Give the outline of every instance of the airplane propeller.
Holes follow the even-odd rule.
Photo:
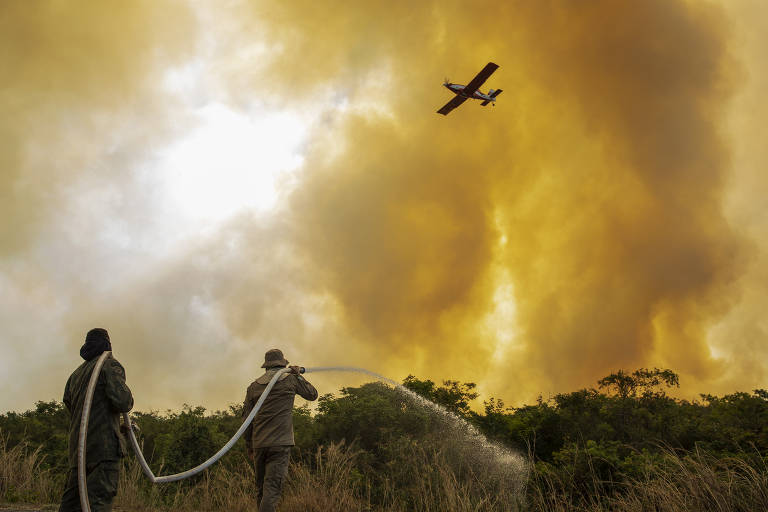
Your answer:
[[[444,85],[449,85],[451,82],[450,83],[449,78],[446,77],[444,80]]]

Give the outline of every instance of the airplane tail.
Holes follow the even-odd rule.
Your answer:
[[[490,100],[486,100],[481,103],[482,106],[486,106],[488,103],[493,102],[495,103],[495,98],[503,91],[500,89],[496,90],[492,89],[489,91],[489,95],[491,98]]]

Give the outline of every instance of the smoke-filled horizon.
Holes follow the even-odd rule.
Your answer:
[[[359,4],[232,2],[217,10],[182,2],[12,3],[0,7],[0,60],[9,71],[0,88],[0,212],[3,218],[0,264],[3,410],[18,410],[60,395],[88,328],[107,327],[140,409],[179,408],[184,402],[218,408],[239,401],[270,347],[282,348],[291,362],[308,366],[353,365],[400,380],[407,375],[478,382],[481,393],[517,404],[586,386],[617,369],[664,366],[680,373],[683,396],[766,387],[766,283],[765,150],[758,133],[765,109],[765,8],[760,2],[598,1],[585,4],[558,1],[466,4],[374,2]],[[501,65],[482,88],[503,88],[495,108],[468,101],[445,118],[434,112],[451,97],[440,81],[466,83],[490,60]],[[337,376],[317,378],[322,393],[356,383]]]

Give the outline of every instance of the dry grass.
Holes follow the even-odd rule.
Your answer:
[[[410,511],[429,512],[445,511],[470,512],[512,510],[504,501],[506,496],[490,495],[479,484],[483,480],[478,476],[464,482],[443,452],[417,448],[400,455],[409,457],[409,463],[401,463],[391,469],[397,480],[410,482],[401,489],[388,475],[383,475],[375,482],[384,505],[373,505],[371,497],[373,482],[360,473],[357,467],[358,449],[342,444],[333,444],[319,449],[308,460],[292,462],[280,509],[284,512],[325,512],[329,511],[392,512]],[[119,492],[114,505],[120,510],[141,512],[158,511],[256,511],[253,468],[244,459],[228,466],[219,465],[189,483],[152,485],[145,479],[137,462],[131,457],[126,463],[120,477]],[[21,500],[40,503],[55,503],[60,497],[61,485],[50,472],[41,469],[37,452],[26,450],[21,445],[7,451],[4,446],[0,456],[3,466],[2,501]],[[17,477],[10,486],[5,474]]]
[[[254,477],[252,467],[243,460],[232,469],[222,466],[217,466],[213,470],[205,472],[189,481],[178,483],[153,485],[148,482],[135,459],[129,458],[121,474],[119,490],[115,503],[121,510],[143,512],[162,510],[170,512],[181,511],[213,511],[226,510],[234,512],[256,510],[255,495],[252,484]]]
[[[768,510],[768,470],[762,462],[752,464],[741,458],[733,457],[716,457],[699,450],[681,455],[672,450],[666,449],[652,460],[648,457],[641,476],[628,478],[623,484],[600,481],[589,462],[592,493],[586,496],[575,492],[577,485],[572,475],[557,474],[538,468],[532,473],[529,484],[528,510],[560,512],[570,511],[601,512],[748,512]],[[610,495],[604,491],[610,485],[620,490]],[[755,459],[763,461],[757,453]]]
[[[0,430],[0,500],[11,502],[28,502],[49,503],[57,500],[60,496],[60,488],[63,478],[56,478],[47,470],[42,468],[43,459],[40,454],[40,448],[32,449],[24,442],[8,449],[8,438]]]
[[[719,458],[700,452],[679,455],[669,450],[649,461],[642,474],[624,482],[616,495],[597,494],[576,499],[568,474],[533,470],[528,479],[524,503],[519,485],[504,487],[498,477],[468,463],[461,453],[436,446],[403,445],[394,452],[394,463],[377,473],[359,472],[361,453],[353,447],[340,444],[323,447],[304,459],[292,463],[280,510],[284,512],[359,511],[364,512],[484,512],[519,510],[527,511],[656,512],[707,511],[730,512],[768,510],[768,472],[757,454],[753,464],[739,458]],[[179,484],[152,485],[146,480],[134,458],[129,458],[121,474],[119,494],[115,504],[119,510],[140,512],[159,511],[256,511],[253,468],[243,459],[217,466],[191,482]],[[22,444],[9,449],[5,438],[0,438],[0,501],[21,501],[37,503],[55,503],[59,500],[63,478],[42,468],[39,451]],[[592,473],[595,489],[605,489],[596,476]]]
[[[392,503],[393,509],[423,512],[453,511],[460,512],[480,511],[495,512],[517,510],[521,501],[525,474],[515,465],[511,466],[494,459],[490,454],[480,457],[460,444],[434,439],[430,442],[421,444],[413,442],[403,443],[394,454],[394,459],[400,463],[388,469],[391,476],[388,503]]]
[[[318,449],[310,463],[291,465],[289,477],[280,508],[284,512],[325,512],[330,510],[359,511],[370,510],[369,500],[365,499],[364,483],[355,469],[355,465],[359,452],[354,448],[333,444],[327,447]]]
[[[768,510],[768,474],[764,465],[758,468],[739,458],[716,458],[697,450],[682,457],[668,451],[664,454],[663,463],[647,470],[642,479],[635,480],[624,495],[611,501],[611,510],[631,512],[640,512],[651,510],[660,512],[691,511],[731,512]]]

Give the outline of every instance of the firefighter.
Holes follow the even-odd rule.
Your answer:
[[[93,512],[111,512],[113,500],[117,493],[120,459],[126,455],[125,442],[120,429],[120,413],[130,411],[133,406],[133,397],[125,381],[126,377],[123,366],[110,355],[103,363],[94,392],[88,424],[86,451],[86,478],[89,501]],[[83,404],[91,375],[98,359],[103,352],[112,350],[108,332],[101,328],[94,328],[87,333],[84,345],[80,348],[80,355],[85,361],[70,376],[65,387],[63,401],[70,413],[69,440],[69,471],[59,511],[64,512],[81,511],[77,471],[77,448]]]
[[[292,418],[292,411],[296,394],[307,400],[317,400],[318,392],[300,373],[300,368],[292,365],[289,371],[280,376],[245,433],[246,449],[255,466],[258,512],[274,512],[280,497],[285,477],[287,473],[291,447],[295,445]],[[288,362],[279,349],[273,349],[266,352],[264,364],[265,373],[248,386],[243,409],[243,418],[249,414],[273,377],[280,369],[288,367]]]

